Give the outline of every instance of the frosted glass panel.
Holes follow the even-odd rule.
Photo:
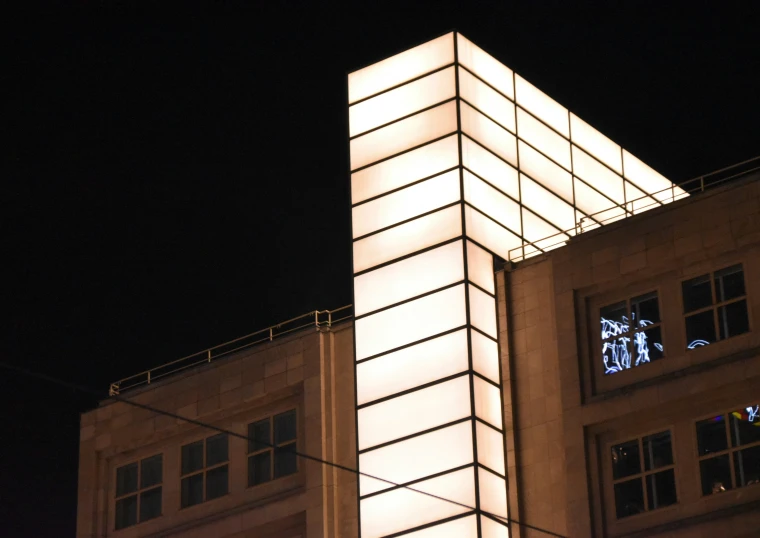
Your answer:
[[[354,139],[350,140],[350,151],[351,169],[353,170],[425,143],[442,136],[453,132],[457,129],[456,110],[456,105],[453,101],[420,113]]]
[[[494,298],[485,293],[479,289],[469,286],[470,316],[472,325],[495,338],[497,337],[497,328],[495,302]]]
[[[499,222],[505,226],[518,233],[520,229],[520,209],[519,204],[515,202],[475,176],[465,169],[464,171],[465,200],[481,211]]]
[[[357,403],[360,405],[416,387],[449,376],[468,370],[467,341],[466,329],[435,338],[371,360],[357,364],[356,370],[357,394]]]
[[[460,197],[459,170],[451,171],[366,203],[356,206],[352,210],[352,217],[353,237],[356,238],[414,217],[457,201]]]
[[[484,469],[478,469],[480,495],[481,509],[497,516],[507,517],[506,486],[505,480]]]
[[[462,235],[461,210],[460,206],[453,206],[425,216],[357,241],[353,244],[354,271],[358,272],[414,252]]]
[[[571,170],[571,166],[570,143],[558,134],[547,127],[518,107],[517,110],[517,122],[518,136],[529,143],[534,147],[568,170]]]
[[[467,246],[468,276],[470,281],[475,283],[491,293],[495,294],[495,283],[493,263],[493,256],[488,252],[479,247],[473,243],[468,241]]]
[[[513,103],[465,70],[460,68],[459,71],[459,96],[478,109],[505,128],[515,133],[515,107]]]
[[[662,205],[653,198],[648,196],[634,185],[627,181],[625,181],[626,210],[638,213],[652,209]]]
[[[539,248],[544,249],[557,243],[569,239],[567,235],[559,232],[556,228],[547,223],[529,211],[523,208],[522,212],[525,238],[532,242]],[[526,245],[526,252],[530,249]]]
[[[509,260],[509,251],[513,248],[520,246],[522,242],[520,238],[493,221],[469,207],[465,207],[465,216],[467,232],[467,236],[476,241],[505,260]]]
[[[608,223],[623,217],[625,213],[622,208],[616,207],[614,202],[603,196],[580,180],[576,179],[575,182],[576,204],[582,211],[588,215],[593,215],[593,218],[600,221],[604,224]],[[587,230],[592,221],[584,222],[583,230]]]
[[[621,147],[579,118],[571,113],[571,138],[573,142],[581,147],[596,158],[607,165],[618,173],[622,173],[622,160]]]
[[[428,75],[428,76],[354,105],[349,108],[349,133],[352,137],[369,130],[391,122],[455,96],[455,76],[454,67]]]
[[[656,199],[664,203],[671,202],[673,195],[671,182],[628,152],[624,150],[623,154],[624,176],[642,190],[648,194],[652,194]]]
[[[508,527],[484,516],[480,516],[482,536],[484,538],[509,538],[509,531]]]
[[[540,183],[545,187],[571,204],[573,203],[573,191],[571,174],[520,140],[518,143],[520,166],[521,171]]]
[[[624,204],[623,179],[609,169],[578,148],[573,146],[572,150],[573,154],[573,166],[576,176],[581,178],[588,184],[592,186],[609,198],[619,204]]]
[[[561,230],[566,230],[574,228],[575,222],[573,207],[568,204],[561,199],[526,176],[521,173],[521,186],[522,190],[523,204],[528,207],[541,216],[555,225]]]
[[[463,249],[461,240],[443,246],[363,274],[354,278],[355,306],[355,315],[359,316],[378,309],[442,287],[464,279]]]
[[[458,62],[466,67],[499,91],[511,99],[514,99],[513,72],[504,65],[475,45],[461,34],[457,34]]]
[[[504,442],[504,438],[502,434],[480,422],[476,421],[476,430],[478,449],[478,459],[481,464],[502,475],[505,475]]]
[[[403,535],[406,538],[477,538],[477,526],[476,515],[469,516],[407,534]],[[494,538],[507,538],[506,536],[498,535],[494,535]]]
[[[517,165],[517,157],[516,140],[514,136],[503,128],[488,118],[465,103],[460,103],[461,125],[462,131],[467,134],[500,157],[511,164]]]
[[[515,75],[516,97],[516,102],[523,108],[531,112],[537,117],[567,138],[570,138],[568,110],[531,84],[524,79],[519,75]]]
[[[396,489],[361,501],[361,537],[366,538],[376,538],[399,532],[469,511],[469,508],[429,496],[417,491],[422,491],[472,507],[475,505],[474,477],[472,469],[468,468],[418,483],[413,486],[416,491],[405,488]]]
[[[457,135],[452,136],[435,142],[364,169],[358,172],[353,173],[351,177],[352,203],[356,204],[362,201],[385,193],[459,165]]]
[[[497,383],[500,384],[499,363],[499,354],[497,342],[486,337],[476,331],[471,331],[471,335],[473,362],[473,367],[475,371]]]
[[[517,170],[464,135],[462,138],[462,159],[463,165],[474,173],[486,180],[498,189],[519,201],[519,195],[518,174]]]
[[[502,415],[500,393],[499,389],[491,384],[473,375],[474,381],[475,413],[477,417],[500,429],[502,428]]]
[[[470,394],[468,376],[464,376],[401,396],[358,410],[358,443],[361,450],[391,441],[470,416]]]
[[[464,306],[464,285],[459,285],[377,313],[355,321],[356,341],[356,359],[360,360],[437,334],[463,325],[466,320]]]
[[[354,72],[348,75],[349,103],[355,102],[439,68],[454,62],[454,50],[453,33],[451,33]]]
[[[468,464],[473,462],[472,424],[468,421],[364,453],[359,455],[359,464],[362,472],[398,484],[402,484]],[[360,495],[366,495],[392,487],[392,484],[360,475]]]

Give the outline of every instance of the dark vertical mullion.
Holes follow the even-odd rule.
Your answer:
[[[570,144],[570,175],[571,179],[572,199],[572,203],[574,210],[574,220],[577,219],[577,211],[579,211],[577,207],[575,193],[575,182],[574,165],[572,147],[573,149],[572,136],[572,132],[570,112],[568,108],[568,140]],[[576,234],[578,234],[579,226],[576,220]],[[582,227],[580,227],[581,232],[582,234]],[[581,212],[587,216],[585,212]]]
[[[525,244],[526,240],[523,217],[523,203],[521,191],[521,171],[519,149],[519,131],[517,115],[517,102],[516,79],[514,69],[512,72],[514,97],[515,131],[516,154],[518,178],[518,200],[520,224],[520,234],[521,244],[520,248],[522,253],[522,261],[525,261]],[[511,260],[507,260],[506,261],[511,262]]]
[[[728,413],[724,415],[725,428],[727,444],[727,448],[726,455],[729,461],[730,483],[732,488],[738,487],[736,484],[734,460],[733,455],[734,451],[732,450],[734,447],[733,439],[731,435],[730,427],[731,413]]]
[[[642,476],[638,479],[642,481],[642,483],[644,502],[644,507],[645,511],[651,510],[650,506],[650,502],[647,489],[645,468],[643,444],[643,438],[639,436],[638,440],[639,452],[639,456]]]
[[[463,264],[465,285],[465,309],[467,329],[466,333],[467,341],[468,365],[469,372],[468,377],[470,394],[471,416],[471,426],[474,464],[473,469],[477,532],[478,538],[482,536],[481,524],[479,516],[480,512],[480,493],[478,471],[478,458],[475,413],[474,383],[471,332],[471,321],[469,295],[469,279],[467,249],[467,237],[465,213],[465,199],[463,163],[461,115],[461,103],[458,61],[458,44],[457,33],[454,33],[454,48],[455,74],[455,85],[458,143],[458,153],[460,184],[460,198],[462,233],[463,238],[462,245]]]

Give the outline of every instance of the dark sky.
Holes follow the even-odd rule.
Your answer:
[[[2,192],[0,199],[4,323],[0,324],[1,359],[102,390],[105,397],[108,382],[314,309],[334,308],[350,302],[350,253],[345,74],[455,27],[554,98],[671,179],[680,181],[760,154],[760,56],[758,10],[750,2],[724,3],[720,10],[708,9],[712,2],[672,2],[605,2],[588,8],[572,2],[533,2],[520,8],[512,2],[418,3],[253,2],[243,9],[220,3],[165,11],[84,1],[70,11],[38,12],[13,24],[2,56],[1,85],[12,94],[3,100]],[[95,405],[93,398],[0,371],[0,537],[74,536],[79,413]]]

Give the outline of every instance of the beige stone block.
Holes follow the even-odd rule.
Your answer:
[[[676,237],[674,244],[675,255],[681,257],[699,250],[702,249],[702,237],[701,233],[693,233],[683,237]]]
[[[237,404],[242,401],[243,392],[241,387],[240,387],[224,392],[219,396],[220,402],[220,408],[226,408]]]
[[[240,387],[242,382],[242,375],[243,374],[239,373],[234,375],[223,378],[220,385],[220,392],[222,393],[236,389]]]
[[[94,411],[95,413],[97,422],[102,422],[111,418],[113,411],[113,404],[107,404],[100,407]]]
[[[90,424],[92,425],[85,426],[80,429],[80,442],[84,442],[94,437],[95,433],[95,424]]]
[[[620,268],[617,260],[600,265],[594,266],[592,269],[592,274],[593,282],[598,283],[606,282],[620,277]]]
[[[266,363],[264,369],[264,374],[265,378],[273,376],[284,373],[287,368],[287,359],[278,359],[273,361]]]
[[[271,392],[283,388],[287,385],[286,373],[283,371],[282,373],[276,374],[265,378],[264,382],[265,388],[265,392]]]
[[[592,267],[601,266],[617,260],[620,255],[620,246],[614,245],[593,252],[591,258]]]
[[[642,251],[636,253],[625,257],[620,260],[620,273],[625,274],[646,268],[647,260],[646,252],[642,250]]]
[[[300,366],[293,369],[289,369],[286,373],[286,381],[288,385],[296,384],[303,380],[303,368],[304,367]]]
[[[538,374],[536,375],[530,375],[529,380],[529,388],[531,400],[539,399],[539,398],[543,399],[545,395],[544,386],[544,374]]]
[[[193,403],[189,404],[178,409],[176,414],[182,417],[190,418],[194,418],[198,416],[198,402]]]
[[[110,433],[105,433],[98,435],[95,439],[95,451],[101,451],[107,448],[111,445],[111,441],[112,441]]]
[[[197,407],[199,417],[200,416],[216,411],[220,408],[220,400],[219,395],[216,395],[205,399],[198,402]]]
[[[287,358],[287,369],[292,369],[297,368],[303,366],[304,361],[303,358],[303,353],[299,353]]]

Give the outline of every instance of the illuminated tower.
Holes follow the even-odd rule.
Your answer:
[[[503,408],[493,258],[518,259],[558,246],[572,235],[685,196],[677,187],[460,35],[453,32],[348,75],[353,248],[359,471],[391,482],[360,477],[360,534],[364,538],[402,534],[417,538],[508,537]]]

